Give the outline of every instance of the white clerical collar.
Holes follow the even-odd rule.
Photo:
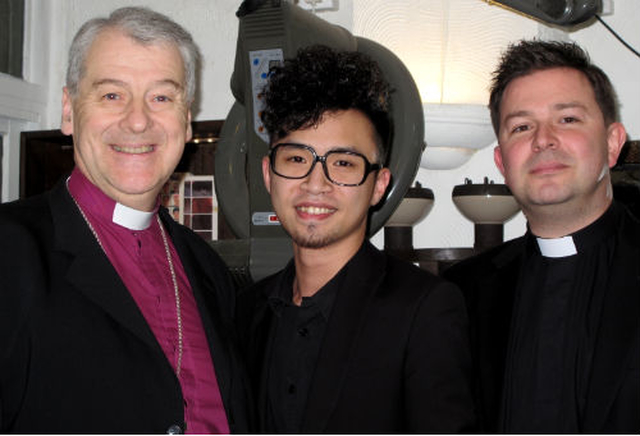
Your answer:
[[[137,210],[116,202],[112,217],[112,221],[116,224],[120,225],[131,230],[144,230],[150,226],[155,212],[146,212]]]
[[[568,257],[577,254],[577,250],[573,240],[572,236],[564,236],[566,237],[547,239],[536,237],[537,242],[541,253],[544,257],[555,258]]]

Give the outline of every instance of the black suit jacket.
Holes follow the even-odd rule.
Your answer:
[[[640,433],[640,223],[625,210],[623,224],[618,230],[620,244],[616,252],[610,283],[603,305],[601,322],[597,337],[582,429],[586,433]],[[459,285],[465,296],[469,313],[471,346],[474,359],[475,394],[481,431],[496,432],[499,428],[498,420],[500,415],[505,364],[515,292],[525,248],[525,240],[522,236],[478,256],[459,263],[445,272],[445,277]]]
[[[176,424],[184,429],[183,400],[180,385],[170,365],[138,307],[84,221],[62,181],[49,193],[0,206],[0,414],[1,432],[38,433],[163,433]],[[247,432],[247,385],[238,356],[233,317],[235,307],[234,288],[223,263],[204,241],[188,229],[174,222],[165,210],[161,209],[160,216],[176,248],[192,287],[209,344],[224,405],[232,431]]]
[[[466,332],[467,320],[462,296],[456,287],[409,264],[381,253],[366,241],[364,248],[351,260],[353,265],[336,297],[328,323],[311,385],[301,430],[305,433],[341,433],[456,432],[473,429],[474,421],[469,374],[471,364]],[[244,335],[250,369],[257,391],[261,428],[265,429],[267,358],[270,354],[274,314],[266,302],[279,278],[277,274],[262,281],[239,297],[239,321],[246,330]]]

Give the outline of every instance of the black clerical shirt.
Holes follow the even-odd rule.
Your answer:
[[[295,275],[295,269],[292,261],[287,267],[277,290],[269,299],[269,304],[275,315],[275,332],[271,356],[269,356],[269,366],[267,387],[268,405],[267,433],[300,433],[302,420],[313,375],[327,324],[336,295],[341,287],[348,267],[343,268],[339,273],[313,296],[303,297],[300,307],[292,303],[293,282]]]
[[[503,401],[502,431],[508,433],[579,433],[588,387],[590,369],[601,313],[603,299],[608,289],[609,272],[618,242],[616,229],[621,224],[622,210],[614,204],[595,222],[572,235],[577,254],[553,258],[542,256],[536,237],[529,233],[526,237],[526,255],[522,265],[517,289],[508,348]]]

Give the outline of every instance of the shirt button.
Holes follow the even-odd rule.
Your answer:
[[[166,434],[173,435],[183,434],[183,430],[182,429],[179,425],[175,424],[173,425],[172,425],[167,429]]]
[[[309,332],[307,328],[305,327],[298,329],[298,334],[303,337],[305,337],[307,336]]]
[[[290,384],[288,388],[288,393],[290,394],[294,394],[296,392],[296,388],[295,385],[291,384]]]

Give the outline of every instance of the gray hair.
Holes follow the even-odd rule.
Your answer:
[[[193,102],[196,85],[196,69],[200,60],[199,51],[190,34],[182,27],[166,16],[147,8],[141,7],[123,7],[112,12],[108,18],[95,18],[88,21],[81,27],[75,36],[70,48],[66,79],[66,85],[71,96],[76,96],[78,91],[79,83],[86,71],[85,60],[88,52],[96,37],[103,31],[109,29],[118,29],[137,42],[144,45],[153,45],[161,42],[175,44],[182,56],[186,86],[186,97],[189,104]]]

